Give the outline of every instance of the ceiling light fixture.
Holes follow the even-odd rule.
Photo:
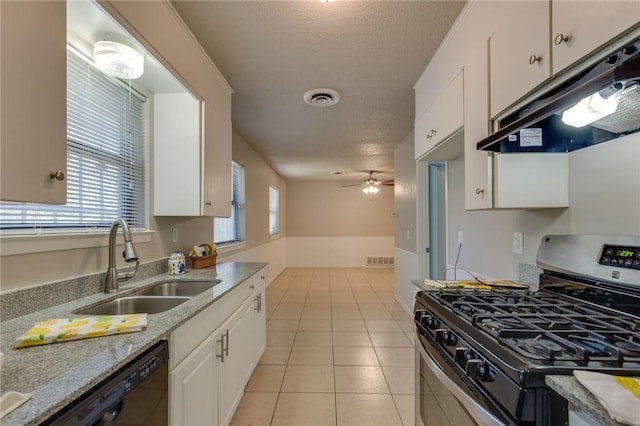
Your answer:
[[[109,75],[119,78],[126,79],[138,79],[144,72],[144,57],[142,53],[127,45],[113,41],[104,40],[95,42],[93,52],[93,59],[98,69]]]

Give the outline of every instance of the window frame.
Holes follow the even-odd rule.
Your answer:
[[[23,237],[29,239],[45,236],[49,239],[54,235],[62,236],[97,235],[108,233],[112,222],[107,218],[115,213],[114,220],[124,216],[133,232],[149,232],[148,140],[151,110],[148,103],[148,97],[132,87],[129,83],[107,75],[98,70],[90,59],[71,45],[67,45],[67,109],[76,112],[67,114],[67,140],[66,144],[68,185],[72,184],[72,176],[76,183],[66,190],[77,197],[69,197],[66,205],[0,202],[8,211],[13,204],[24,220],[41,215],[52,218],[50,222],[42,224],[37,221],[22,223],[7,222],[9,227],[0,230],[0,238],[9,237],[12,242]],[[100,94],[97,104],[104,101],[107,112],[115,114],[119,106],[136,98],[137,109],[127,111],[123,121],[114,121],[114,114],[106,118],[108,125],[102,124],[86,114],[80,104],[86,102],[85,98],[88,92]],[[105,182],[100,173],[92,173],[92,162],[105,164],[104,170],[111,169],[111,180],[105,183],[113,188],[118,188],[115,193],[108,192],[106,198],[98,188]],[[110,136],[104,139],[91,136],[96,134],[97,129],[105,129]],[[113,203],[117,200],[118,211],[105,209],[105,203]],[[133,182],[135,190],[123,190],[127,182]],[[80,195],[84,192],[93,193],[90,198]],[[132,212],[133,221],[125,215],[127,211]],[[135,129],[135,142],[131,135],[131,129]],[[128,154],[122,158],[122,149],[127,150]],[[120,127],[119,133],[111,132],[116,127]],[[93,217],[98,219],[95,223],[88,222]],[[83,89],[88,81],[91,87]],[[123,102],[123,94],[129,98]],[[131,121],[132,116],[140,120]],[[128,158],[130,166],[125,165]]]
[[[245,243],[245,198],[246,192],[245,177],[246,173],[244,165],[236,161],[232,161],[231,169],[231,215],[229,218],[219,217],[214,217],[214,243],[218,246],[222,248],[237,246]],[[218,232],[216,232],[216,227],[222,227],[223,222],[227,223],[230,221],[235,221],[235,225],[233,231],[234,235],[234,239],[230,240],[216,240]],[[238,182],[234,182],[234,176],[237,176]],[[234,173],[234,169],[238,170],[237,174]],[[233,186],[237,185],[237,191]]]
[[[269,185],[269,236],[271,239],[278,238],[280,234],[279,232],[280,228],[279,226],[280,214],[280,204],[279,189],[274,186]],[[275,194],[275,209],[272,203],[272,195]],[[274,223],[272,227],[272,215],[275,215]]]
[[[2,249],[2,255],[16,255],[100,247],[105,247],[109,245],[108,237],[110,228],[105,226],[96,228],[81,226],[41,228],[34,226],[30,227],[0,230],[0,242]],[[148,103],[143,113],[144,127],[142,134],[142,157],[145,164],[142,180],[144,187],[141,197],[144,210],[140,226],[131,229],[133,243],[150,243],[156,231],[150,228],[150,219],[149,212],[150,202],[149,179],[149,127],[152,122],[152,110]],[[114,84],[131,90],[133,95],[149,99],[150,95],[146,90],[109,76],[104,76]],[[93,66],[92,60],[71,45],[67,45],[67,55],[75,54],[86,63]]]

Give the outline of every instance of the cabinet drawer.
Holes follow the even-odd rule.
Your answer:
[[[172,332],[170,342],[170,352],[169,367],[174,368],[190,353],[228,318],[240,306],[250,293],[249,285],[251,281],[252,277],[237,286],[205,309]]]

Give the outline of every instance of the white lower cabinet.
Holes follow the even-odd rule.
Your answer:
[[[264,268],[197,315],[182,325],[172,333],[170,341],[170,402],[169,415],[171,426],[229,425],[242,396],[246,385],[265,348],[266,339],[265,294],[266,268]]]
[[[175,425],[218,425],[218,367],[216,357],[220,352],[220,346],[219,333],[213,333],[208,337],[186,359],[170,372],[169,386],[170,392],[170,424]]]
[[[219,424],[225,425],[229,424],[236,408],[243,394],[244,388],[252,372],[247,361],[251,355],[250,351],[252,335],[252,300],[248,299],[218,330],[222,335],[224,346],[224,357],[220,358],[218,374],[219,380]],[[248,305],[250,312],[246,313]]]

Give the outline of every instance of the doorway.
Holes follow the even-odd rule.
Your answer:
[[[434,279],[444,279],[446,270],[446,163],[442,162],[429,162],[428,167],[428,245],[430,255],[429,270],[429,278]]]

